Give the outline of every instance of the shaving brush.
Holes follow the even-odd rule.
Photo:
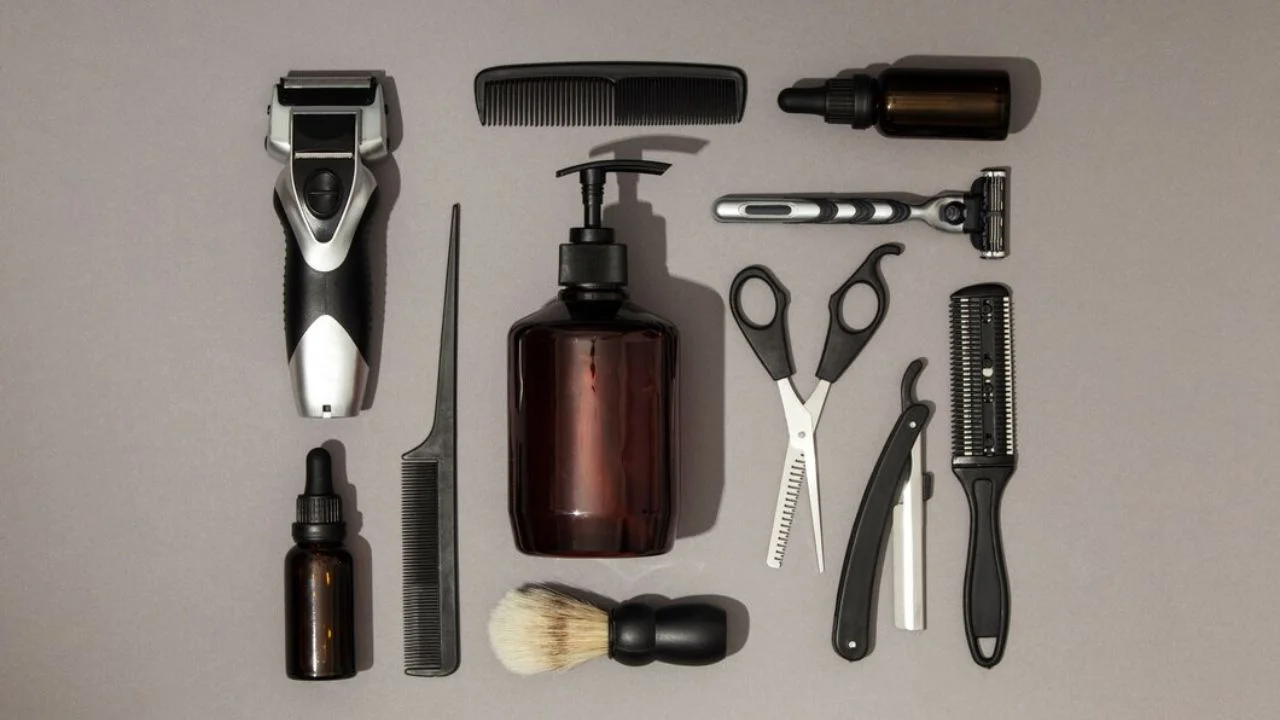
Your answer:
[[[727,642],[727,619],[725,609],[703,603],[679,603],[657,607],[641,602],[628,602],[607,610],[565,592],[542,586],[528,586],[508,592],[492,613],[489,622],[490,641],[495,654],[509,671],[526,676],[549,671],[563,671],[603,655],[625,665],[638,666],[656,661],[681,665],[707,665],[725,658]]]

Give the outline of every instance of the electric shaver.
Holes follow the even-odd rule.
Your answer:
[[[266,150],[285,163],[274,188],[274,205],[286,234],[284,306],[287,357],[298,411],[304,417],[331,418],[356,416],[363,405],[369,366],[372,317],[371,279],[366,236],[378,184],[366,164],[388,154],[387,115],[380,78],[366,74],[326,74],[292,71],[275,86],[270,108]]]
[[[969,192],[943,192],[916,204],[889,197],[793,194],[781,195],[726,195],[716,200],[713,209],[714,219],[724,222],[803,223],[826,224],[887,225],[915,219],[943,232],[968,234],[971,243],[983,259],[1001,259],[1008,255],[1008,214],[1009,170],[1005,168],[985,168],[972,184]]]

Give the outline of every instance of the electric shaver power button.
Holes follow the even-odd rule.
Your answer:
[[[304,185],[304,192],[306,205],[316,217],[323,220],[331,218],[337,212],[341,195],[341,184],[337,175],[330,170],[322,169],[314,172],[308,177]]]

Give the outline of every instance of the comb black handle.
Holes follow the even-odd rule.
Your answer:
[[[835,653],[849,661],[862,660],[872,651],[874,633],[876,588],[893,511],[910,470],[911,449],[920,436],[930,416],[928,405],[916,403],[904,409],[884,446],[864,492],[849,540],[836,599],[832,641]]]
[[[967,496],[970,512],[970,530],[963,599],[966,636],[973,660],[982,667],[991,668],[1001,661],[1006,645],[1010,616],[1010,592],[999,521],[999,507],[1004,490],[1013,471],[1013,467],[955,467],[954,471]],[[983,647],[982,640],[994,640],[990,647]]]

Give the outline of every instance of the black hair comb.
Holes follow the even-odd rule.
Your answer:
[[[475,78],[475,97],[481,125],[524,126],[617,126],[734,124],[743,117],[746,94],[746,76],[740,69],[724,66],[680,63],[620,62],[516,64],[483,69]]]

